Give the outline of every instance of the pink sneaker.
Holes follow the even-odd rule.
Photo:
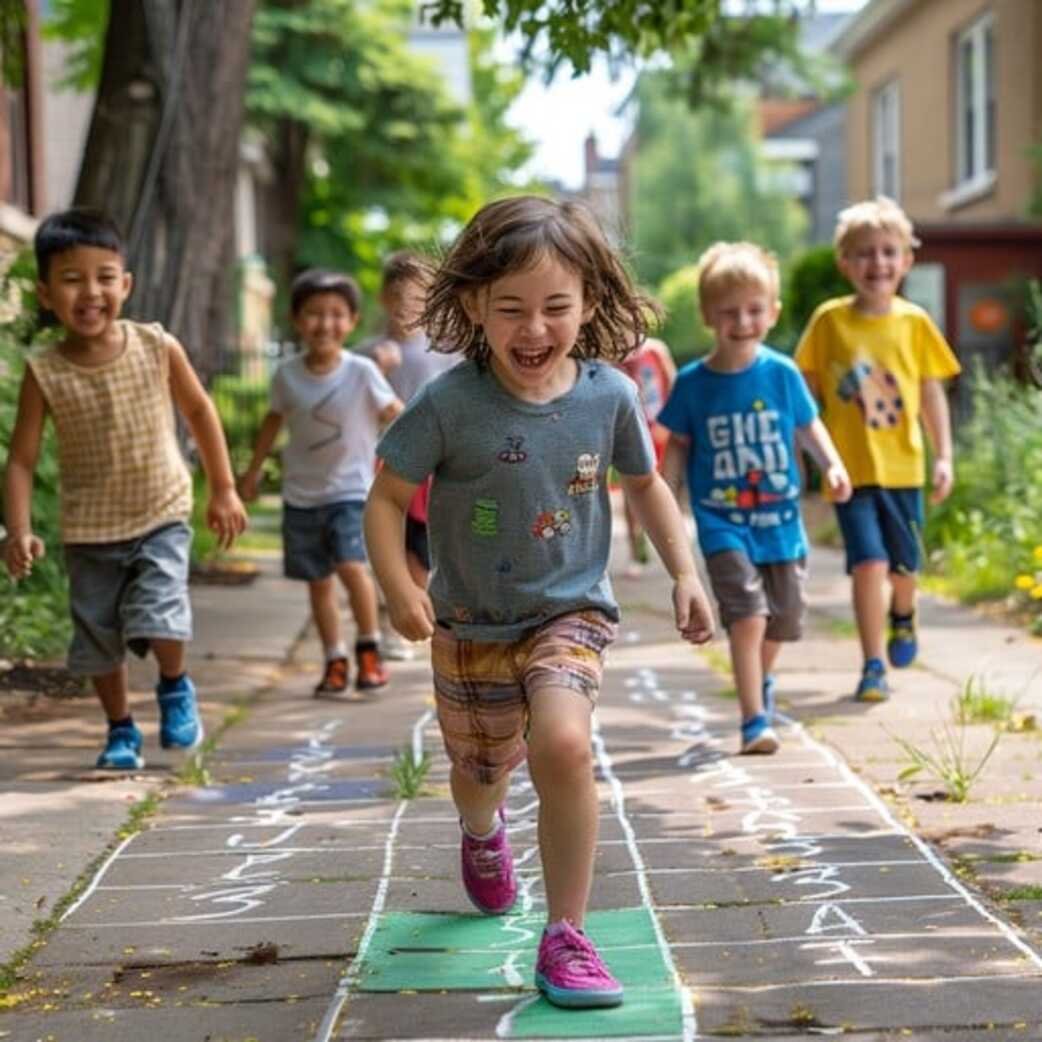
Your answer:
[[[550,1002],[558,1006],[571,1008],[611,1007],[623,1002],[623,988],[607,969],[589,938],[565,919],[547,927],[542,935],[536,964],[535,977],[536,984]]]
[[[517,895],[517,884],[514,872],[512,851],[508,840],[503,808],[499,810],[500,826],[491,837],[483,840],[475,839],[463,831],[461,845],[461,862],[463,882],[469,898],[476,907],[486,914],[494,915],[506,913],[514,905]]]

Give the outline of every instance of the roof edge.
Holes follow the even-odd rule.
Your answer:
[[[870,0],[841,30],[829,46],[829,51],[841,59],[848,60],[854,57],[868,46],[883,32],[906,10],[912,6],[913,0]]]

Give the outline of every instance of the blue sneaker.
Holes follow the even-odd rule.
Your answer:
[[[891,612],[889,622],[889,633],[887,647],[887,654],[890,664],[895,668],[906,668],[914,662],[917,654],[917,636],[914,613],[904,616],[899,616]]]
[[[776,680],[773,674],[766,674],[763,680],[762,691],[763,712],[769,723],[773,725],[774,721],[776,702],[775,692],[776,684]]]
[[[173,748],[192,749],[199,745],[203,737],[203,725],[198,711],[195,686],[186,674],[176,689],[162,693],[158,685],[156,690],[160,714],[160,744],[164,749]]]
[[[774,754],[778,749],[780,744],[767,715],[760,713],[741,723],[741,754]]]
[[[141,769],[144,765],[144,760],[141,755],[142,735],[139,729],[133,723],[109,729],[105,748],[96,761],[96,767],[100,769],[124,771]]]
[[[874,703],[887,700],[890,694],[885,668],[881,660],[873,658],[866,661],[863,672],[854,696],[857,701]]]

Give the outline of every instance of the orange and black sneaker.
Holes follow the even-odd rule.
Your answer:
[[[314,690],[315,697],[344,692],[348,688],[349,668],[348,659],[344,656],[337,656],[327,660],[323,677]]]
[[[360,691],[375,690],[386,686],[389,680],[389,675],[375,644],[356,648],[357,667],[356,678],[356,688]]]

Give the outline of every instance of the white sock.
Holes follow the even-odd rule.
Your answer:
[[[347,651],[345,643],[342,641],[331,647],[326,648],[325,655],[327,663],[337,658],[347,658]]]
[[[483,842],[491,839],[497,835],[501,827],[504,827],[504,823],[500,820],[496,820],[492,828],[487,834],[481,835],[477,835],[466,827],[466,825],[461,823],[464,832],[472,839]]]

